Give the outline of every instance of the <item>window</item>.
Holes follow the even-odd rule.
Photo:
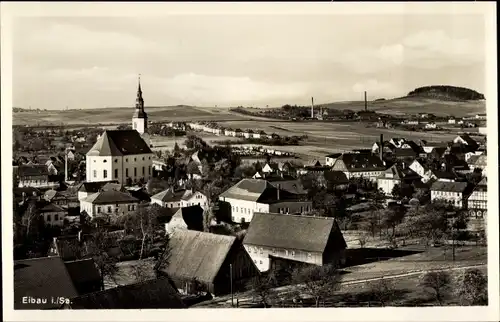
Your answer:
[[[263,264],[262,260],[260,260],[259,263],[262,264]]]
[[[119,162],[118,161],[118,159],[115,159],[115,163]]]
[[[148,169],[148,174],[151,175],[151,166],[149,166]]]
[[[128,162],[128,158],[127,159],[126,157],[125,162]]]
[[[59,215],[57,214],[54,215],[54,220],[57,221],[59,221]]]
[[[126,170],[126,177],[129,177],[128,168],[124,169]]]
[[[97,213],[100,213],[101,211],[101,207],[97,207]]]
[[[115,178],[118,178],[118,169],[115,169],[114,173],[115,172],[114,174]]]
[[[111,213],[112,211],[112,207],[110,206],[108,206],[108,213]]]
[[[145,173],[145,167],[142,167],[142,174],[144,177]]]
[[[295,251],[291,251],[291,256],[294,257],[295,255]]]
[[[107,170],[103,170],[103,178],[107,178]]]
[[[137,175],[137,169],[138,168],[134,167],[134,177],[138,176]]]
[[[309,252],[307,255],[308,258],[311,258],[312,256],[311,252],[310,254]]]
[[[142,158],[143,162],[145,159],[143,156]]]
[[[285,250],[285,255],[288,256],[288,250]]]
[[[151,157],[149,157],[149,160],[151,160]]]
[[[107,160],[105,159],[104,158],[103,163],[107,163]]]
[[[134,158],[134,162],[138,161],[137,160],[137,158]]]
[[[51,216],[49,213],[47,216],[47,221],[50,222],[51,222]]]
[[[263,248],[260,248],[260,254],[263,254]]]

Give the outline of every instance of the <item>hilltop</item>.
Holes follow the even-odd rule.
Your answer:
[[[474,90],[468,88],[445,85],[433,85],[431,86],[419,87],[408,93],[407,97],[421,97],[441,99],[445,100],[460,101],[466,101],[483,100],[485,99],[484,95]]]

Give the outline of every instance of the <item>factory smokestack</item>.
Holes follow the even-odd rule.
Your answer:
[[[311,118],[314,118],[314,100],[312,96],[311,99]]]
[[[367,111],[367,93],[365,90],[364,95],[364,103],[365,111]]]
[[[380,134],[380,139],[379,156],[382,161],[383,161],[383,146],[384,148],[383,134]]]

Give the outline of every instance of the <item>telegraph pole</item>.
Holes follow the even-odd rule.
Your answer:
[[[228,265],[230,266],[230,284],[231,300],[231,306],[234,307],[234,302],[233,289],[233,285],[232,268],[232,264]]]

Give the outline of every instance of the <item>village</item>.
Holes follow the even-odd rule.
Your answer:
[[[298,144],[300,137],[279,135],[246,129],[221,127],[215,122],[164,122],[152,131],[139,82],[132,124],[110,129],[85,128],[68,131],[55,128],[34,131],[28,127],[14,129],[13,191],[14,267],[15,309],[77,309],[350,306],[355,304],[368,306],[479,305],[487,302],[486,287],[487,148],[485,135],[457,132],[453,140],[438,142],[380,135],[379,139],[362,149],[324,155],[323,159],[301,160],[292,152],[266,147],[279,145],[265,140],[279,140],[287,144]],[[206,143],[200,132],[252,140],[247,147]],[[172,149],[157,149],[152,142],[161,130],[165,136],[175,135],[179,140]],[[451,289],[457,290],[457,296],[451,296]],[[484,121],[482,114],[473,118]]]

